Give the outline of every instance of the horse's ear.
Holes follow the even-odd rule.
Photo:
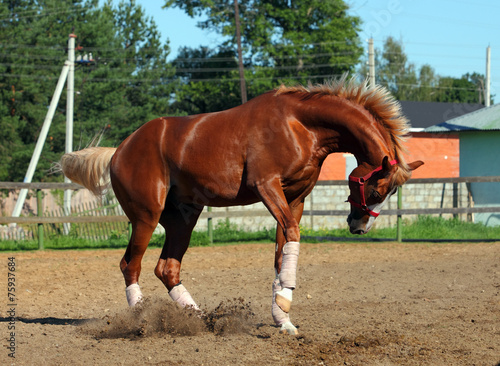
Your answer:
[[[415,170],[420,167],[420,166],[424,164],[424,162],[419,160],[408,164],[409,167],[411,171]]]
[[[383,159],[382,164],[382,169],[385,173],[386,172],[390,171],[392,166],[389,161],[389,157],[387,156],[386,155]]]

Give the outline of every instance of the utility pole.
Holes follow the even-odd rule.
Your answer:
[[[74,81],[75,59],[75,39],[77,36],[72,33],[69,35],[68,44],[68,57],[69,67],[67,85],[67,97],[66,120],[66,130],[65,153],[69,153],[73,151],[73,122],[74,100]],[[72,190],[64,190],[64,197],[63,208],[65,215],[69,216],[71,213],[71,202]],[[70,223],[64,223],[63,225],[65,234],[69,234],[70,227]],[[63,180],[67,183],[71,182],[66,176]]]
[[[63,67],[53,96],[39,136],[26,174],[23,183],[31,183],[37,164],[51,124],[61,93],[69,71],[69,63],[67,60]],[[21,189],[20,193],[12,214],[13,217],[19,217],[27,195],[28,189]]]
[[[244,74],[242,55],[241,39],[240,22],[239,14],[238,1],[234,0],[235,14],[236,35],[238,51],[238,58],[239,70],[240,82],[241,94],[242,104],[247,102],[247,97],[246,86]]]
[[[485,92],[485,107],[489,107],[490,105],[490,78],[491,54],[491,50],[490,46],[488,46],[486,52],[486,71]]]
[[[68,59],[64,64],[44,121],[24,179],[23,183],[31,183],[37,165],[59,100],[67,78],[68,80],[66,123],[66,152],[72,152],[73,132],[73,107],[74,85],[74,65],[75,55],[74,57],[75,44],[74,40],[76,36],[70,33],[68,43]],[[12,214],[13,217],[19,217],[29,189],[21,189]],[[64,191],[64,210],[68,214],[66,207],[70,208],[71,192]],[[69,224],[65,224],[65,232],[69,228]],[[70,181],[65,178],[66,183]]]
[[[375,83],[375,55],[374,50],[373,37],[368,40],[369,47],[368,51],[368,55],[369,59],[368,58],[369,74],[369,86],[373,88],[376,84]]]

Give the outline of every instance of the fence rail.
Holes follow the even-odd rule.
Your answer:
[[[56,216],[52,217],[42,216],[16,217],[0,217],[0,224],[3,225],[16,223],[21,224],[50,224],[73,223],[88,223],[103,222],[107,223],[116,222],[129,222],[128,217],[124,215],[109,215],[107,216]],[[382,211],[380,215],[397,215],[401,216],[408,215],[430,215],[453,214],[486,213],[500,212],[500,206],[494,206],[490,207],[449,208],[413,209],[387,209]],[[204,212],[200,215],[200,219],[226,218],[243,217],[253,217],[266,216],[270,215],[269,211],[264,210],[252,211],[243,211],[211,212]],[[351,212],[348,210],[303,210],[303,217],[312,215],[315,216],[346,216]]]
[[[128,222],[128,218],[124,215],[113,215],[84,216],[76,214],[67,216],[44,216],[42,212],[38,212],[37,216],[20,217],[0,216],[0,225],[13,224],[34,224],[38,225],[72,223],[78,224],[89,223],[109,223]],[[401,217],[407,215],[436,215],[451,214],[455,215],[464,214],[500,212],[500,206],[476,207],[452,207],[430,208],[402,208],[398,199],[398,209],[384,209],[380,215],[398,215],[398,226]],[[84,189],[81,185],[70,183],[30,183],[0,182],[0,189],[16,190],[25,188],[39,192],[43,190],[64,190],[69,189],[73,190]],[[455,184],[462,183],[485,183],[500,182],[500,176],[487,176],[482,177],[437,178],[412,179],[406,184],[442,184],[451,183]],[[210,211],[202,213],[200,218],[209,221],[213,219],[222,218],[250,217],[269,216],[269,212],[265,210],[250,210]],[[312,209],[303,211],[303,217],[326,216],[347,216],[350,210],[316,210]],[[316,186],[347,186],[348,182],[344,180],[331,180],[327,181],[318,181]]]

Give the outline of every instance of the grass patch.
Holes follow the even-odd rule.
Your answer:
[[[410,240],[451,240],[500,240],[500,226],[494,227],[488,227],[483,224],[466,222],[455,219],[445,219],[441,217],[421,216],[411,222],[405,220],[403,227],[403,239]],[[312,243],[326,241],[341,240],[345,242],[354,241],[367,241],[371,239],[392,240],[396,238],[397,230],[396,226],[388,228],[375,228],[365,235],[361,236],[351,234],[348,229],[326,229],[314,230],[306,228],[301,228],[301,241]],[[213,230],[213,238],[214,244],[240,243],[249,242],[274,242],[277,229],[262,229],[258,231],[248,231],[227,220],[218,223]],[[128,243],[127,233],[114,233],[109,239],[100,241],[80,238],[71,234],[67,236],[61,235],[54,235],[44,241],[44,248],[49,249],[86,249],[125,248]],[[0,251],[22,251],[38,249],[38,240],[2,240],[0,244]],[[190,246],[206,246],[210,245],[207,231],[193,231]],[[162,247],[164,242],[164,235],[153,235],[149,245],[153,247]]]
[[[403,238],[410,239],[434,239],[467,240],[483,240],[500,239],[500,226],[487,226],[482,223],[475,223],[462,221],[457,218],[447,219],[440,217],[425,216],[421,215],[414,222],[403,226]]]
[[[402,237],[408,240],[420,240],[424,241],[429,240],[465,240],[500,240],[500,227],[488,227],[481,223],[475,223],[462,221],[457,218],[445,219],[441,217],[426,216],[422,215],[413,221],[403,220]],[[342,238],[346,241],[357,241],[369,239],[395,239],[397,235],[397,226],[385,228],[373,228],[369,233],[362,236],[351,234],[347,228],[343,229],[333,229],[313,230],[305,228],[301,230],[301,241],[306,242],[330,241],[334,238]]]
[[[120,235],[116,234],[112,234],[111,237],[106,240],[96,240],[76,237],[70,233],[69,235],[51,235],[47,238],[44,239],[44,249],[95,249],[118,248],[125,248],[128,243],[127,235],[125,234]],[[2,240],[0,243],[0,251],[16,251],[37,250],[39,246],[38,240]]]
[[[99,240],[80,238],[71,232],[68,236],[60,235],[52,235],[48,238],[44,239],[44,249],[100,249],[125,248],[128,244],[128,233],[121,234],[114,232],[108,240]],[[276,229],[264,229],[257,231],[248,232],[238,227],[237,225],[227,220],[221,222],[216,225],[213,231],[213,240],[214,244],[219,244],[249,242],[274,242]],[[14,251],[37,250],[39,245],[37,240],[2,240],[0,243],[0,251]],[[193,231],[190,243],[190,247],[199,246],[210,246],[210,241],[206,231]],[[163,247],[165,236],[158,234],[154,234],[151,239],[149,245],[151,247]]]
[[[230,222],[229,220],[225,220],[218,223],[214,229],[213,234],[213,239],[214,243],[227,243],[250,242],[274,242],[276,234],[276,228],[268,229],[264,228],[257,231],[246,231],[235,224]]]

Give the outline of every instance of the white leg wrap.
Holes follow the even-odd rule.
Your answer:
[[[183,307],[190,307],[194,309],[195,310],[199,310],[199,308],[187,290],[182,284],[179,284],[175,286],[169,292],[170,297],[176,302]]]
[[[276,298],[277,294],[281,293],[287,296],[287,292],[286,290],[290,291],[290,302],[291,300],[291,289],[282,289],[280,282],[278,278],[276,278],[273,283],[272,290],[273,288],[272,309],[272,315],[276,325],[281,326],[280,331],[282,333],[287,333],[292,335],[299,334],[296,328],[291,322],[288,313],[282,310],[280,306],[276,302]]]
[[[292,299],[292,291],[294,290],[287,288],[283,288],[283,289],[276,292],[275,301],[278,305],[284,312],[289,313],[291,307]]]
[[[283,248],[282,259],[282,263],[280,272],[279,277],[280,283],[283,288],[287,288],[294,289],[296,286],[296,276],[298,260],[300,244],[299,242],[287,242]]]
[[[137,303],[141,302],[143,297],[140,287],[137,283],[127,286],[126,289],[126,295],[129,306],[132,307],[136,305]]]
[[[280,326],[286,322],[289,322],[290,320],[288,313],[284,312],[275,301],[277,293],[282,290],[279,279],[277,277],[273,282],[272,288],[273,292],[272,305],[272,315],[276,325]]]

